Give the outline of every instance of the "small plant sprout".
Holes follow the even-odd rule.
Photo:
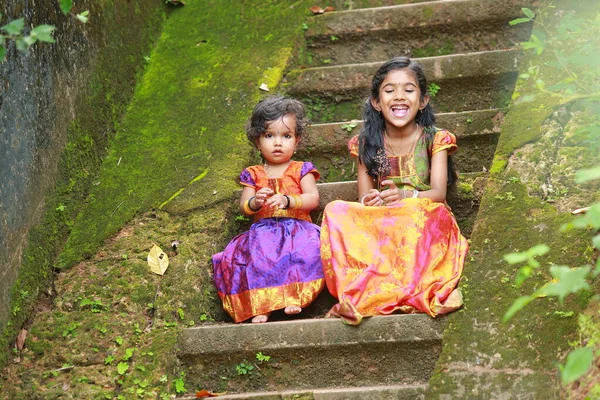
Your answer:
[[[439,91],[440,91],[441,87],[435,83],[431,83],[430,85],[429,83],[428,92],[429,94],[432,98],[436,96]]]
[[[343,124],[341,125],[341,129],[345,130],[348,132],[352,132],[353,129],[357,127],[357,123],[353,122],[351,123]]]
[[[247,361],[248,360],[243,360],[240,364],[236,365],[236,371],[238,375],[244,375],[251,374],[252,370],[254,370],[254,366]]]
[[[265,355],[262,352],[258,352],[256,355],[256,359],[260,362],[268,362],[271,358],[271,356]]]
[[[175,390],[177,394],[181,394],[186,392],[185,384],[184,380],[185,376],[185,372],[182,371],[177,379],[174,380],[173,383],[175,387]]]

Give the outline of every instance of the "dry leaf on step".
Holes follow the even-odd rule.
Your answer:
[[[24,329],[22,329],[19,333],[16,340],[16,345],[18,350],[22,350],[24,346],[25,341],[28,331]]]
[[[269,91],[268,85],[266,83],[262,83],[259,88],[261,90],[265,91]]]
[[[227,392],[218,393],[210,392],[206,390],[202,389],[196,393],[196,398],[215,397],[217,397],[226,394]]]
[[[150,267],[152,272],[160,275],[164,275],[164,274],[167,269],[169,264],[169,260],[167,254],[163,252],[161,248],[154,244],[149,252],[147,257],[147,261]]]

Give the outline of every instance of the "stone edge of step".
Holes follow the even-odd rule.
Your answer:
[[[298,396],[309,395],[314,400],[381,400],[385,399],[406,400],[421,399],[428,385],[386,385],[384,386],[347,387],[316,389],[276,391],[272,392],[254,392],[234,394],[218,396],[219,399],[228,400],[250,399],[259,400],[273,400],[292,399]],[[196,397],[185,396],[178,398],[183,400],[188,399],[195,399]]]
[[[399,315],[379,316],[367,318],[358,326],[345,325],[338,319],[310,319],[274,322],[262,324],[221,324],[185,329],[179,333],[177,348],[178,356],[204,356],[212,354],[225,354],[245,352],[270,351],[309,348],[319,348],[335,346],[344,346],[421,341],[440,341],[445,324],[444,315],[433,318],[425,314],[403,314]]]

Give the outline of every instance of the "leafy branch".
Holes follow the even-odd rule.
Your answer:
[[[25,31],[25,23],[24,18],[19,18],[8,23],[0,27],[0,62],[5,61],[6,51],[6,41],[14,41],[17,50],[22,51],[26,51],[34,44],[39,41],[41,42],[56,43],[53,34],[56,28],[52,25],[44,24],[33,27],[27,34]],[[72,7],[72,0],[59,0],[59,5],[61,10],[64,15],[68,15]],[[84,11],[74,16],[81,22],[85,24],[88,20],[89,11]],[[0,21],[2,16],[0,13]]]

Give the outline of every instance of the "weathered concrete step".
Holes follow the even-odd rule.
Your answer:
[[[245,393],[219,396],[218,398],[224,400],[238,400],[242,399],[255,400],[293,400],[297,399],[312,400],[417,400],[424,399],[424,394],[427,388],[427,385],[389,385],[387,386],[377,386],[353,388],[339,388],[300,390],[272,392]],[[194,399],[197,397],[181,397],[182,400],[189,399]]]
[[[351,121],[311,125],[309,129],[309,134],[303,138],[298,150],[298,159],[307,158],[315,154],[327,153],[332,154],[342,152],[347,155],[347,141],[361,131],[363,120],[353,120]],[[436,125],[450,131],[456,135],[458,141],[491,134],[499,135],[504,114],[504,109],[489,109],[484,110],[444,113],[436,114]]]
[[[337,319],[309,319],[259,324],[226,324],[184,329],[178,337],[177,356],[187,371],[186,380],[198,387],[210,389],[221,383],[217,390],[231,393],[291,390],[338,387],[341,383],[355,387],[379,385],[421,385],[427,382],[440,351],[442,334],[445,324],[444,316],[433,319],[423,314],[380,316],[365,319],[360,326],[347,326]],[[236,365],[254,365],[250,381],[236,375]],[[272,357],[268,362],[259,363],[256,358],[258,352]]]
[[[362,62],[363,60],[384,61],[395,56],[402,55],[418,57],[508,48],[513,47],[517,43],[528,39],[531,29],[531,24],[509,25],[509,21],[522,16],[521,7],[532,1],[516,0],[448,0],[436,2],[429,2],[327,13],[311,19],[309,27],[305,33],[307,44],[307,56],[312,58],[306,60],[305,65],[336,65]]]
[[[437,85],[439,89],[431,102],[437,112],[454,112],[505,107],[511,96],[517,76],[517,70],[522,52],[517,49],[512,49],[422,58],[418,60],[423,66],[430,83]],[[323,67],[292,71],[286,75],[283,87],[288,94],[303,100],[309,109],[311,118],[314,123],[321,123],[351,120],[360,117],[363,104],[369,94],[370,82],[374,73],[382,62]]]

